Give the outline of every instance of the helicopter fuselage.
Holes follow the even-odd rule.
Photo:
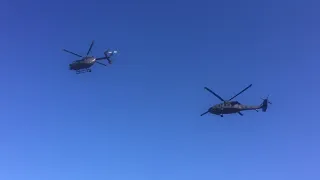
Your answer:
[[[240,103],[237,101],[232,101],[232,99],[233,99],[245,91],[253,85],[251,83],[250,85],[228,100],[225,100],[217,94],[210,89],[206,87],[203,88],[208,91],[218,98],[218,99],[222,101],[222,103],[217,104],[211,107],[205,112],[200,115],[201,116],[202,116],[208,113],[209,113],[222,116],[223,118],[223,114],[230,114],[237,113],[242,116],[243,116],[242,112],[240,111],[252,110],[256,110],[258,113],[258,109],[262,109],[263,112],[267,112],[266,111],[268,107],[269,106],[267,105],[272,103],[268,101],[268,97],[267,99],[263,99],[263,102],[259,105],[250,106],[248,105],[244,105]]]
[[[248,110],[254,110],[262,108],[259,106],[251,106],[243,105],[237,101],[231,101],[229,102],[224,102],[213,106],[208,110],[210,113],[218,115],[229,114],[237,113],[241,111]]]
[[[69,65],[69,69],[71,70],[75,70],[77,71],[83,69],[87,69],[89,68],[95,63],[96,59],[95,57],[85,57],[80,60],[77,60],[73,62],[70,64]]]
[[[89,56],[89,52],[90,53],[94,43],[94,41],[93,40],[87,52],[86,56],[82,56],[69,50],[63,49],[62,50],[70,54],[72,54],[80,58],[82,58],[75,61],[74,61],[70,64],[69,65],[69,70],[74,70],[78,74],[80,73],[91,72],[91,67],[95,64],[104,65],[102,66],[107,66],[107,64],[98,61],[104,60],[108,60],[108,64],[112,64],[111,56],[112,56],[118,52],[116,51],[109,51],[109,49],[104,52],[105,57],[99,57]]]

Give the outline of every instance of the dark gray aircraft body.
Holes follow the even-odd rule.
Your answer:
[[[91,70],[90,68],[96,63],[101,65],[108,66],[105,64],[97,61],[102,60],[108,60],[108,63],[112,65],[111,56],[117,53],[117,51],[110,51],[108,50],[104,52],[104,57],[97,58],[93,56],[88,56],[93,46],[94,42],[93,40],[92,42],[87,53],[85,57],[84,57],[80,55],[64,49],[62,50],[64,51],[79,57],[82,58],[82,59],[74,61],[70,64],[69,65],[69,69],[71,70],[75,70],[77,74],[87,72],[91,72]]]
[[[234,96],[228,100],[227,101],[222,98],[211,90],[209,88],[205,87],[205,89],[214,95],[223,102],[219,104],[217,104],[209,108],[205,113],[201,114],[201,116],[206,115],[204,114],[211,113],[223,117],[224,114],[230,114],[237,113],[241,115],[241,116],[244,115],[240,112],[243,111],[250,110],[254,110],[258,111],[258,109],[262,109],[263,112],[267,112],[266,111],[268,107],[269,106],[267,105],[272,103],[268,101],[268,98],[264,99],[261,99],[264,101],[259,105],[252,106],[244,105],[242,104],[237,101],[232,101],[233,99],[248,89],[253,85],[251,83],[250,85]]]

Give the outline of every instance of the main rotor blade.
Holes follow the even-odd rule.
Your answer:
[[[92,42],[87,53],[87,57],[90,52],[93,46],[94,42],[93,40]]]
[[[230,101],[242,93],[248,89],[253,85],[251,83],[250,85],[237,94],[228,100]]]
[[[211,90],[209,88],[205,87],[204,86],[205,89],[214,95],[222,101],[226,101],[225,100]]]
[[[201,116],[202,116],[208,113],[209,111],[206,112],[200,115]]]
[[[83,57],[81,55],[74,53],[65,49],[62,50],[66,52],[67,52],[76,56],[81,57]]]
[[[101,65],[107,66],[107,65],[96,61],[96,63],[100,64]]]

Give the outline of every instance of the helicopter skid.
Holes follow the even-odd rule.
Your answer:
[[[80,69],[82,70],[78,70],[77,69],[76,74],[86,73],[87,72],[91,72],[91,69]]]

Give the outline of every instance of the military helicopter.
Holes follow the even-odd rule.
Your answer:
[[[268,107],[268,104],[273,104],[268,100],[268,96],[266,99],[260,98],[264,101],[259,105],[253,106],[244,105],[240,103],[237,101],[232,101],[233,99],[248,89],[253,85],[251,83],[250,85],[234,96],[228,100],[227,101],[222,98],[217,94],[215,93],[210,89],[206,87],[203,87],[223,102],[219,104],[217,104],[209,108],[205,113],[201,114],[201,116],[206,115],[204,114],[211,113],[223,117],[224,114],[230,114],[237,113],[242,116],[243,116],[243,112],[242,114],[241,111],[252,110],[256,110],[258,113],[258,109],[262,109],[263,112],[267,112],[266,111]]]
[[[74,61],[70,64],[69,65],[69,69],[71,70],[75,70],[77,75],[78,74],[87,72],[91,72],[91,66],[92,66],[96,63],[101,65],[108,66],[105,64],[97,61],[102,60],[108,60],[108,64],[112,64],[112,60],[109,58],[118,52],[116,51],[110,51],[108,50],[104,52],[104,57],[97,58],[93,56],[88,56],[91,51],[92,47],[93,47],[94,41],[92,41],[92,42],[85,57],[82,56],[73,52],[63,49],[63,51],[64,51],[79,57],[82,58],[82,59]]]

